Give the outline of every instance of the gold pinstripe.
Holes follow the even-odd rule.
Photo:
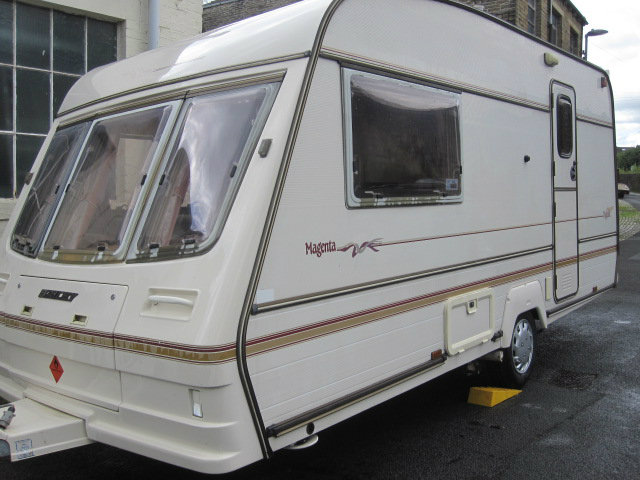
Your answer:
[[[324,336],[445,301],[450,297],[465,294],[479,289],[499,286],[551,271],[551,263],[536,267],[430,294],[409,299],[373,309],[369,309],[304,327],[257,338],[249,341],[247,347],[247,355],[252,356]],[[234,344],[204,347],[200,346],[165,343],[145,338],[130,338],[114,336],[104,333],[64,328],[51,324],[0,312],[0,325],[32,333],[104,348],[113,348],[128,352],[199,364],[216,364],[230,362],[236,360],[236,349]],[[580,260],[586,260],[616,252],[616,246],[580,255]],[[557,262],[556,268],[560,268],[577,263],[576,257]]]

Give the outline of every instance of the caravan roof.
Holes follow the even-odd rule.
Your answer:
[[[151,85],[168,84],[232,67],[249,66],[254,63],[300,55],[311,50],[322,18],[332,0],[306,0],[228,25],[175,44],[145,52],[116,63],[93,70],[80,79],[70,90],[60,108],[61,113],[92,103],[99,99],[122,95]]]

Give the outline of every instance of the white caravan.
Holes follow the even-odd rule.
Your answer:
[[[17,460],[97,441],[205,473],[227,472],[269,456],[282,447],[312,443],[317,432],[455,368],[483,358],[500,362],[508,383],[522,385],[535,359],[533,333],[616,284],[617,222],[612,93],[606,72],[488,15],[447,0],[308,0],[92,71],[77,82],[64,101],[4,235],[0,255],[0,395],[11,402],[16,415],[5,406],[0,434],[5,453]]]

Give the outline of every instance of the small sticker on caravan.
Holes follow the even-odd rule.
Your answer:
[[[21,440],[15,442],[15,448],[17,455],[17,459],[21,460],[27,458],[34,457],[34,454],[32,444],[32,439],[25,439]]]
[[[457,191],[459,183],[458,179],[453,178],[455,179],[446,179],[446,182],[445,187],[447,191]]]

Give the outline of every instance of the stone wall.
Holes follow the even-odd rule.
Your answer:
[[[463,3],[472,6],[504,20],[526,31],[528,26],[528,0],[457,0]],[[582,52],[583,27],[587,22],[570,0],[553,0],[553,7],[560,15],[562,19],[561,28],[561,39],[558,46],[565,50],[570,51],[570,33],[572,29],[578,34],[578,55]],[[535,35],[544,40],[549,41],[549,0],[536,0],[536,18]]]
[[[215,0],[203,6],[202,31],[208,31],[253,16],[290,4],[295,3],[300,0]]]
[[[495,16],[512,24],[516,25],[516,6],[517,0],[458,0],[462,3],[464,3],[485,12]],[[526,26],[526,16],[525,18],[525,28]]]

